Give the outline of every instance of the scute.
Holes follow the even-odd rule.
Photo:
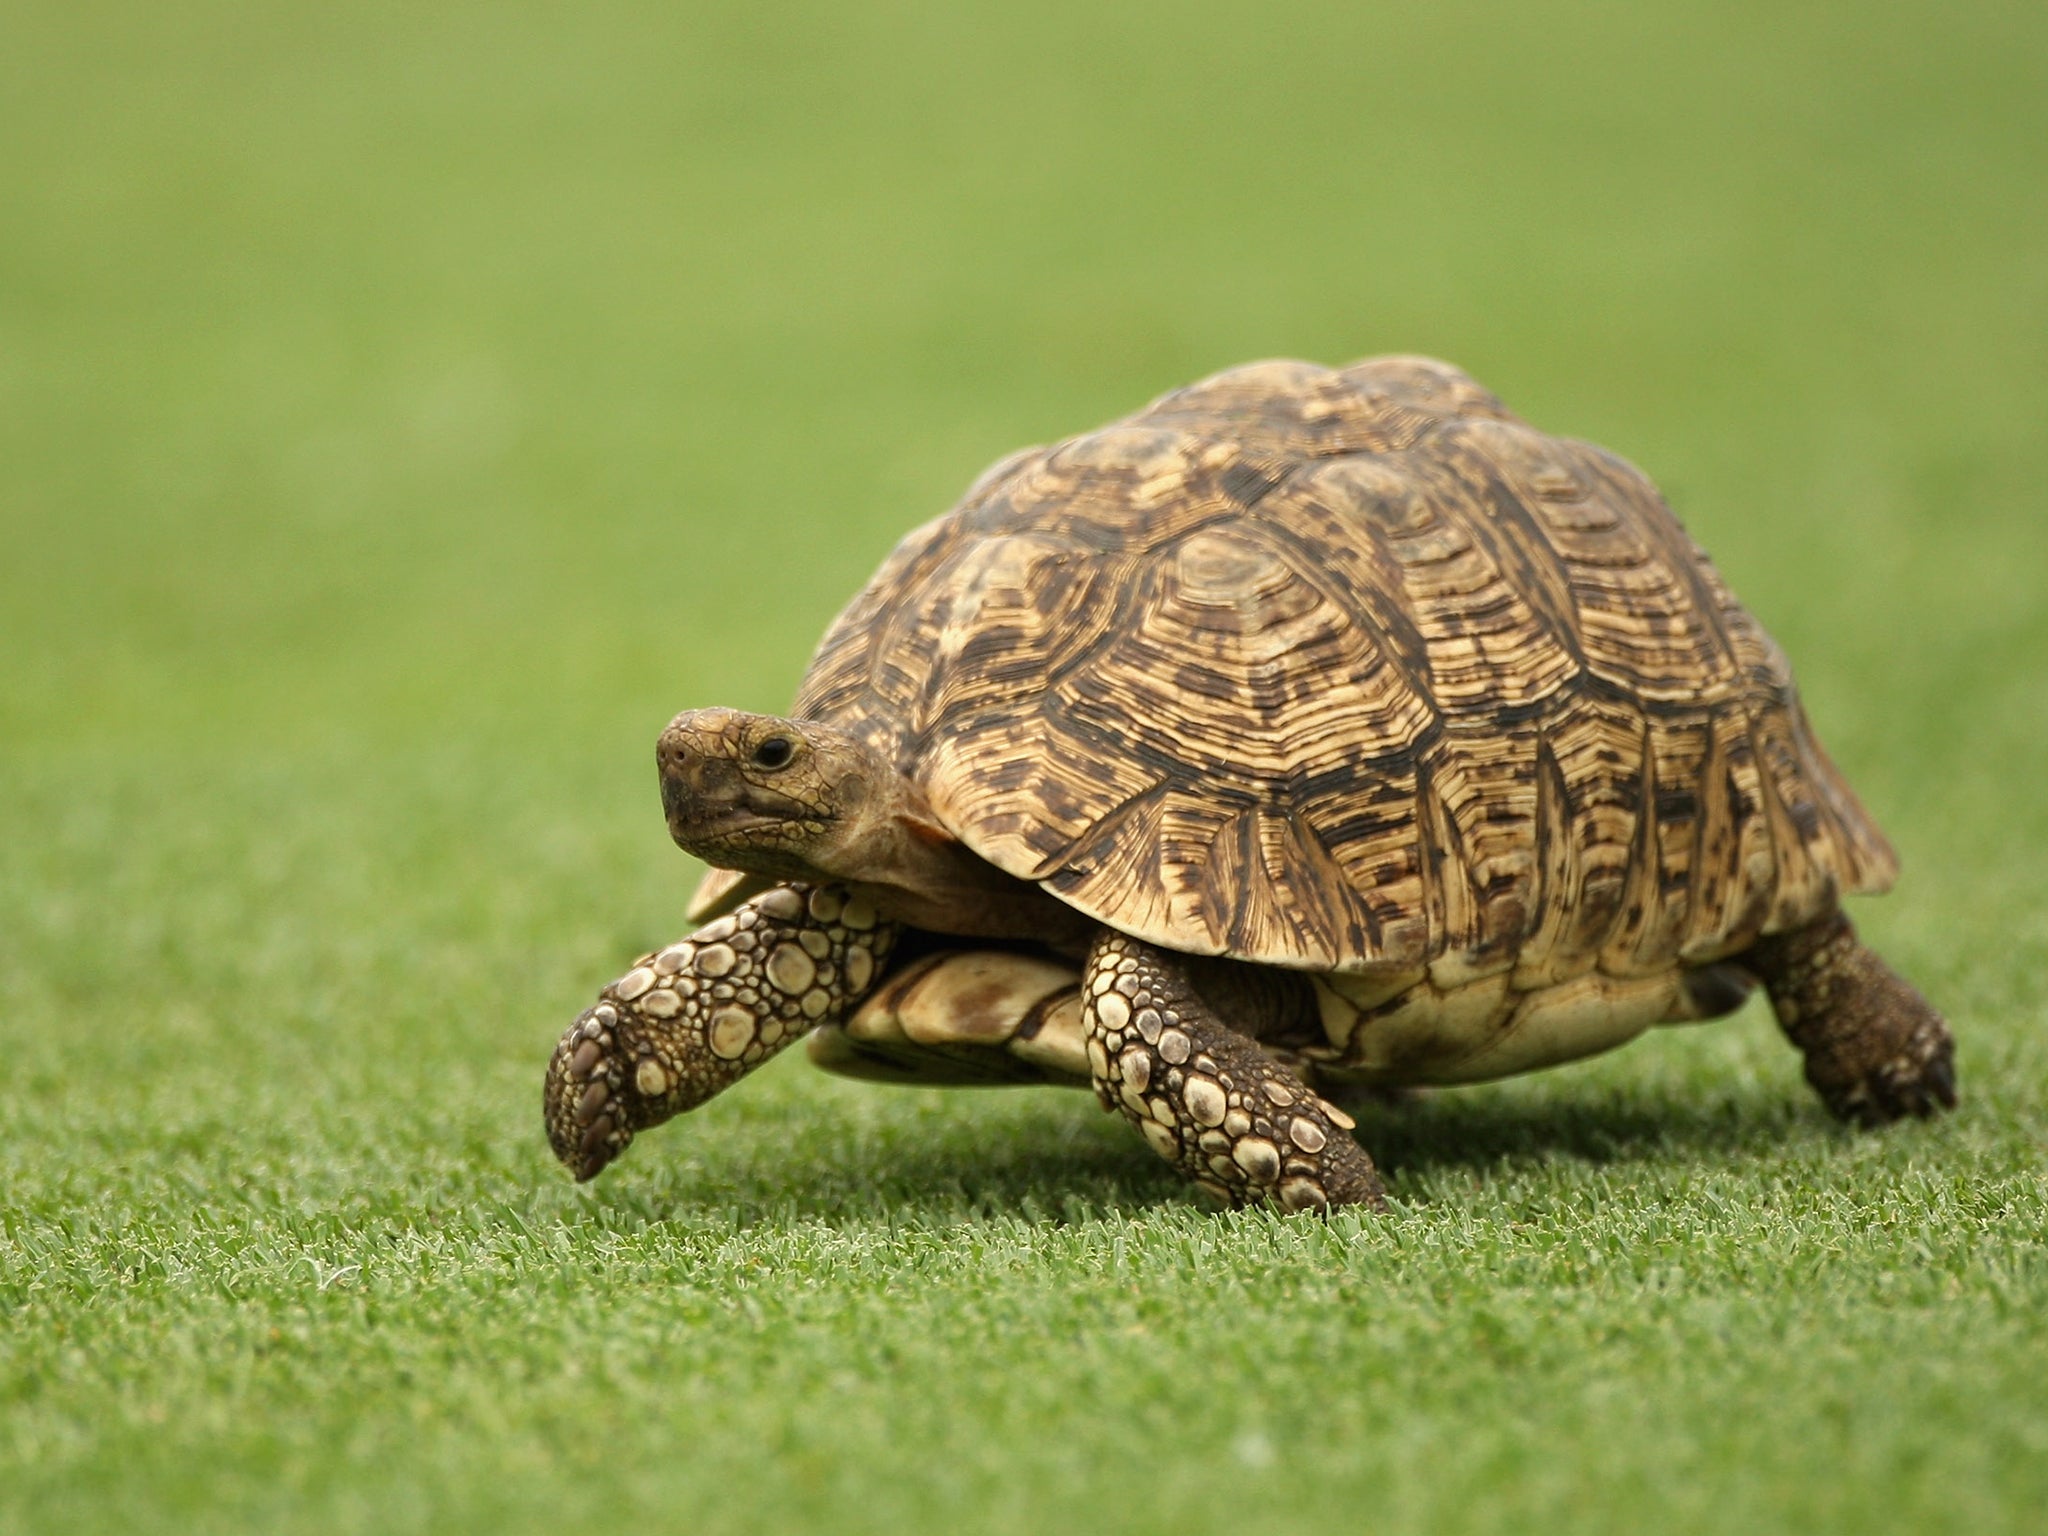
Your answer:
[[[1002,462],[951,513],[909,535],[825,636],[795,710],[857,732],[925,786],[935,812],[974,851],[1116,929],[1177,949],[1340,974],[1421,968],[1455,981],[1510,970],[1520,991],[1591,971],[1629,978],[1707,962],[1826,912],[1841,892],[1884,890],[1895,872],[1891,851],[1812,738],[1781,655],[1638,470],[1600,449],[1536,432],[1458,370],[1423,358],[1385,358],[1334,371],[1296,362],[1254,363],[1172,393],[1125,422]]]

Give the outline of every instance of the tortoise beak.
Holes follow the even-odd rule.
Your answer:
[[[664,814],[672,839],[686,850],[718,863],[713,854],[719,845],[731,840],[754,841],[752,835],[793,821],[822,819],[804,805],[748,782],[727,762],[699,758],[673,769],[665,761],[661,771],[661,791]]]

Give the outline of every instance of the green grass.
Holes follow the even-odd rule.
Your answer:
[[[2037,4],[1365,6],[90,6],[26,0],[0,21],[0,1158],[0,1527],[10,1531],[1393,1531],[2025,1531],[2048,1505],[2048,602],[2048,351],[2048,13]],[[1385,1218],[1211,1215],[1083,1095],[884,1092],[821,1078],[793,1058],[644,1143],[592,1189],[567,1184],[539,1132],[539,1073],[558,1030],[627,956],[676,932],[691,872],[662,835],[648,749],[679,706],[783,704],[822,625],[892,541],[1010,447],[1087,427],[1205,371],[1259,355],[1445,354],[1543,426],[1603,440],[1645,465],[1797,660],[1818,727],[1904,853],[1902,888],[1858,920],[1955,1020],[1965,1105],[1942,1123],[1855,1137],[1827,1123],[1766,1015],[1656,1036],[1600,1062],[1378,1114],[1364,1127],[1396,1198]]]

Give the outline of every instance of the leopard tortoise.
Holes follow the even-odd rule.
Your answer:
[[[565,1033],[547,1071],[544,1112],[553,1149],[579,1178],[592,1177],[644,1129],[701,1103],[807,1032],[827,1068],[921,1082],[1081,1082],[1216,1197],[1299,1209],[1382,1200],[1380,1181],[1340,1105],[1349,1089],[1481,1080],[1606,1050],[1652,1025],[1729,1013],[1760,979],[1814,1087],[1837,1116],[1869,1125],[1954,1104],[1952,1039],[1940,1015],[1858,939],[1838,900],[1891,885],[1894,853],[1812,736],[1785,660],[1639,471],[1601,448],[1536,432],[1459,370],[1398,356],[1332,370],[1293,361],[1241,366],[1166,396],[1131,418],[994,465],[952,511],[908,535],[826,633],[787,719],[709,708],[679,714],[656,748],[670,834],[713,868],[690,915],[708,925],[630,968]]]

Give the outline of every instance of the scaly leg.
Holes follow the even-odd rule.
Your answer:
[[[572,1024],[556,1048],[545,1076],[544,1115],[551,1146],[579,1181],[591,1178],[624,1151],[636,1133],[699,1105],[753,1070],[817,1025],[837,1018],[870,989],[887,959],[897,928],[839,887],[788,885],[766,892],[662,951],[642,957]]]
[[[1850,921],[1839,911],[1807,927],[1758,941],[1741,961],[1763,980],[1784,1031],[1805,1057],[1805,1076],[1836,1117],[1869,1127],[1883,1124],[1909,1114],[1924,1117],[1956,1103],[1952,1036],[1940,1014],[1914,989],[1858,940]]]
[[[1121,1113],[1139,1128],[1154,1149],[1211,1193],[1236,1205],[1265,1199],[1290,1211],[1348,1204],[1384,1207],[1384,1191],[1369,1157],[1350,1136],[1351,1118],[1316,1095],[1299,1077],[1217,1018],[1188,981],[1185,957],[1106,930],[1090,951],[1084,978],[1083,1017],[1092,1082],[1104,1107]]]

